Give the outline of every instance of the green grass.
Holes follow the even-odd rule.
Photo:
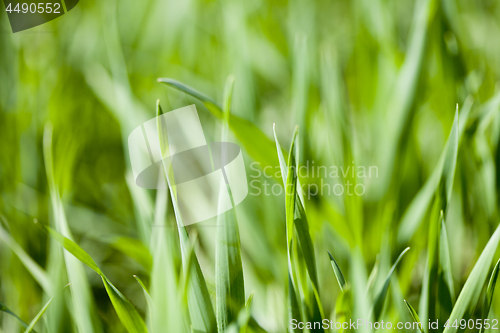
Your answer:
[[[496,330],[460,328],[460,323],[500,317],[500,297],[495,292],[500,266],[499,192],[500,128],[499,56],[500,5],[495,2],[418,0],[410,2],[384,1],[187,1],[107,1],[105,5],[92,0],[82,2],[65,16],[23,33],[11,34],[4,10],[0,15],[0,322],[0,332],[96,333],[151,332],[314,332],[330,330],[290,328],[290,320],[319,323],[326,319],[344,323],[357,319],[390,322],[422,321],[422,333],[432,332],[425,323],[439,320],[438,332],[492,332]],[[215,218],[185,227],[175,191],[142,189],[134,183],[128,155],[128,134],[147,119],[195,103],[208,141],[230,141],[241,147],[251,193],[239,206]],[[375,166],[378,173],[370,178],[349,172],[330,177],[302,174],[300,167],[313,165],[352,168]],[[364,195],[312,194],[326,184],[330,186],[364,185]],[[158,123],[162,155],[168,155],[168,136],[162,123]],[[286,189],[275,196],[262,193],[280,188]],[[168,164],[164,165],[165,175],[173,177]],[[375,332],[364,325],[358,332]]]

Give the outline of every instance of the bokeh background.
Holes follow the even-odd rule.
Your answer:
[[[13,35],[3,8],[0,17],[0,300],[28,323],[50,297],[26,265],[27,260],[45,270],[54,289],[62,289],[69,279],[61,248],[33,223],[34,218],[46,225],[54,224],[43,145],[44,131],[51,127],[54,179],[74,241],[92,256],[116,287],[145,315],[148,309],[142,289],[132,276],[137,274],[148,286],[152,259],[148,248],[149,234],[157,232],[153,223],[155,192],[138,189],[130,173],[127,138],[132,129],[155,116],[157,98],[166,112],[195,103],[208,141],[220,141],[221,123],[199,100],[156,81],[158,77],[172,78],[190,86],[221,103],[226,79],[231,73],[235,79],[232,114],[252,123],[273,141],[273,123],[282,146],[287,151],[295,124],[299,125],[299,163],[332,166],[377,166],[379,176],[360,180],[366,187],[365,195],[354,198],[332,195],[306,197],[309,226],[314,245],[325,318],[333,318],[339,289],[326,250],[330,251],[352,285],[360,284],[352,309],[363,308],[362,285],[380,289],[394,260],[405,247],[411,247],[393,277],[383,317],[391,321],[410,320],[402,298],[418,308],[425,271],[431,204],[416,203],[414,211],[407,211],[419,192],[431,200],[438,185],[425,186],[437,171],[457,110],[470,112],[463,126],[451,197],[445,216],[448,234],[454,290],[458,295],[498,222],[498,143],[500,132],[498,81],[500,77],[500,5],[497,1],[449,0],[393,1],[389,0],[275,1],[186,0],[182,1],[82,0],[72,11],[48,23]],[[285,224],[285,196],[249,196],[237,209],[246,296],[253,292],[252,317],[268,332],[287,331],[287,270]],[[96,332],[125,332],[110,302],[99,276],[85,267],[83,277],[91,329]],[[215,294],[215,240],[216,219],[189,226],[189,235],[196,235],[196,253],[213,299]],[[73,296],[67,289],[59,300],[50,305],[37,329],[48,332],[87,332],[76,324]],[[230,132],[230,140],[241,145],[250,181],[258,175],[249,165],[258,161],[250,152],[261,149],[258,142],[241,142]],[[0,332],[23,331],[14,317],[0,314]],[[491,318],[500,312],[500,297],[494,297]],[[304,184],[319,183],[320,178],[310,177],[299,180]],[[261,183],[281,184],[281,180],[260,177]],[[276,150],[269,158],[279,165]],[[374,264],[378,268],[369,281]]]

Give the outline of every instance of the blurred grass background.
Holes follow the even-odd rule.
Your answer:
[[[127,138],[132,129],[156,115],[155,104],[158,97],[165,111],[196,103],[208,141],[219,141],[221,124],[198,100],[157,82],[157,77],[172,77],[221,102],[226,79],[231,73],[236,77],[231,114],[250,121],[271,139],[273,122],[283,147],[287,150],[295,123],[299,125],[299,162],[314,161],[316,165],[378,166],[378,178],[364,179],[367,192],[354,200],[333,195],[306,199],[310,233],[315,246],[321,297],[326,318],[330,318],[339,291],[326,250],[333,254],[348,279],[367,279],[378,255],[379,263],[375,285],[380,286],[396,257],[407,245],[412,248],[401,263],[391,289],[385,317],[396,321],[407,317],[401,295],[417,308],[425,268],[428,214],[424,210],[414,230],[401,223],[409,206],[436,168],[451,129],[456,107],[472,109],[458,153],[452,196],[446,214],[453,278],[457,295],[498,222],[498,142],[500,130],[498,83],[500,72],[500,4],[494,0],[392,1],[385,0],[281,1],[98,1],[84,0],[58,20],[12,35],[4,9],[0,16],[0,206],[3,228],[37,264],[46,269],[56,289],[62,289],[68,279],[57,268],[62,254],[33,223],[34,217],[46,225],[53,218],[43,152],[43,128],[49,121],[53,129],[53,154],[54,176],[74,240],[92,256],[109,278],[143,314],[148,310],[144,296],[133,275],[149,280],[147,244],[151,230],[153,207],[145,203],[154,200],[155,192],[136,189],[129,171]],[[273,333],[287,330],[286,288],[287,280],[284,196],[250,196],[237,208],[246,295],[254,292],[252,314],[261,327]],[[7,244],[0,241],[0,300],[28,323],[46,302],[48,296]],[[90,313],[95,331],[124,332],[98,276],[87,270]],[[188,229],[199,234],[196,252],[213,298],[215,294],[215,222],[206,221]],[[74,320],[69,296],[49,308],[46,317],[53,332],[85,332]],[[14,318],[0,315],[1,332],[18,332],[21,328]],[[254,161],[242,144],[248,177],[256,174],[249,165]],[[500,313],[500,298],[493,301],[492,313]],[[353,264],[354,253],[362,258],[360,267]],[[319,179],[300,179],[304,184],[319,183]],[[363,306],[355,301],[354,308]]]

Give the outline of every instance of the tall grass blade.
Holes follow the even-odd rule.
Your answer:
[[[238,225],[236,215],[235,207],[229,184],[224,184],[220,187],[222,191],[227,190],[233,208],[217,216],[216,257],[216,304],[217,324],[219,332],[224,332],[230,323],[237,320],[240,310],[244,307],[245,301],[245,296],[243,272],[241,256],[241,249]],[[225,141],[226,137],[229,119],[234,79],[230,76],[226,85],[224,118],[222,140]],[[227,154],[223,152],[223,157]]]
[[[446,182],[445,187],[448,201],[451,195],[451,191],[453,184],[453,178],[456,166],[456,159],[458,151],[458,146],[464,132],[471,106],[472,106],[472,100],[468,99],[463,107],[459,119],[457,111],[455,117],[445,148],[442,153],[438,164],[429,178],[421,189],[417,194],[404,214],[399,225],[397,239],[400,244],[406,243],[416,232],[429,208],[436,190],[441,181]]]
[[[72,297],[72,302],[74,319],[80,333],[85,332],[94,333],[94,328],[92,324],[93,301],[89,283],[83,265],[66,251],[63,254]],[[53,163],[52,146],[52,128],[51,124],[47,124],[44,129],[43,146],[45,166],[49,189],[52,208],[53,219],[56,230],[69,240],[73,238],[67,222],[63,206],[58,189],[56,185]]]
[[[217,323],[216,318],[204,276],[203,276],[196,254],[192,252],[193,247],[183,221],[178,204],[175,193],[170,190],[170,196],[175,215],[180,244],[182,262],[184,274],[188,279],[187,285],[188,291],[188,308],[192,326],[195,331],[204,332],[213,332],[217,330]],[[160,148],[163,156],[168,156],[168,138],[166,130],[168,130],[158,121],[158,131],[160,138]],[[173,175],[171,168],[164,163],[163,168],[170,187],[170,180]],[[163,115],[163,111],[158,100],[157,107],[157,116]],[[191,273],[187,274],[188,270]]]
[[[463,287],[454,306],[448,322],[452,323],[456,320],[460,321],[463,318],[469,316],[476,306],[485,283],[490,266],[500,241],[500,226],[498,226],[482,252]],[[457,332],[457,327],[446,327],[443,333],[450,333]]]

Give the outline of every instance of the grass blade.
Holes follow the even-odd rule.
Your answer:
[[[100,275],[107,292],[118,316],[120,320],[129,333],[145,333],[147,330],[143,320],[133,306],[125,297],[107,278],[95,262],[81,247],[71,240],[65,237],[56,231],[35,221],[35,223],[39,226],[77,259]]]
[[[404,255],[410,248],[408,247],[400,254],[391,268],[385,281],[381,289],[378,293],[375,299],[373,310],[375,321],[378,321],[382,312],[384,303],[387,293],[391,278],[398,264]]]
[[[454,302],[455,300],[455,295],[453,279],[452,274],[451,263],[451,259],[449,251],[448,238],[446,228],[443,217],[441,217],[441,230],[440,235],[439,254],[439,258],[440,268],[443,274],[451,297],[451,301]]]
[[[407,208],[401,220],[398,231],[397,239],[400,244],[406,243],[414,235],[428,210],[431,204],[433,196],[441,181],[445,181],[445,187],[448,201],[451,195],[451,191],[453,184],[453,178],[455,170],[458,150],[458,146],[465,130],[465,126],[472,106],[472,102],[469,98],[465,103],[460,114],[460,120],[457,112],[447,141],[438,163],[432,174]]]
[[[43,288],[44,292],[50,295],[53,291],[52,284],[45,270],[38,265],[23,249],[0,224],[0,237],[11,249],[16,255],[40,286]],[[3,216],[0,217],[5,223],[8,223]]]
[[[494,293],[496,284],[499,275],[500,259],[496,264],[489,281],[486,293],[486,296],[484,300],[482,310],[482,314],[481,318],[486,319],[488,318],[492,303]],[[483,325],[480,331],[480,332],[484,332],[485,329]]]
[[[52,301],[53,297],[49,299],[49,300],[44,306],[37,314],[31,322],[24,332],[24,333],[35,332],[34,329],[34,327],[39,320],[43,315]]]
[[[21,325],[25,328],[29,327],[28,326],[23,320],[9,309],[6,305],[1,302],[0,303],[0,311],[4,312],[11,315],[12,316],[18,320]]]
[[[237,320],[239,314],[245,303],[245,296],[243,272],[241,256],[241,249],[237,219],[230,187],[227,183],[222,185],[221,190],[227,190],[233,208],[217,216],[216,255],[216,309],[218,330],[221,332],[225,331],[229,324]],[[222,138],[222,142],[226,140],[226,134],[228,126],[234,79],[230,76],[226,85],[224,118]],[[223,152],[223,157],[228,155]]]
[[[84,268],[82,264],[67,252],[63,252],[64,262],[72,296],[73,316],[79,331],[92,333],[94,330],[92,318],[95,314],[93,312],[93,301],[89,283]],[[44,159],[47,179],[49,188],[53,219],[56,230],[61,233],[61,236],[71,241],[73,236],[68,225],[65,212],[55,180],[52,151],[52,126],[48,123],[44,129],[43,143]]]
[[[227,119],[229,127],[251,157],[261,164],[261,168],[268,166],[274,167],[278,165],[274,152],[274,143],[257,127],[251,122],[230,114]],[[195,89],[175,80],[167,78],[159,78],[158,81],[185,93],[201,101],[209,110],[213,115],[222,120],[225,116],[221,106],[213,100]]]
[[[341,291],[345,291],[344,290],[346,283],[345,279],[341,270],[336,261],[329,251],[327,251],[330,258],[330,261],[336,277],[340,287]]]
[[[500,227],[499,225],[483,250],[480,256],[470,274],[463,288],[458,297],[449,319],[449,322],[452,323],[456,320],[460,320],[471,313],[476,306],[485,283],[489,269],[497,248],[500,241]],[[456,332],[458,328],[450,327],[445,328],[444,333],[449,333]]]
[[[193,247],[183,221],[178,204],[175,193],[170,190],[170,196],[175,216],[179,237],[182,261],[183,269],[184,273],[188,280],[187,284],[188,292],[188,307],[193,330],[203,332],[213,332],[217,330],[217,325],[216,318],[207,287],[206,282],[201,270],[196,254],[191,252]],[[160,147],[163,156],[168,156],[168,138],[166,130],[163,123],[158,122],[158,128]],[[163,169],[170,187],[170,180],[173,175],[171,167],[163,162]],[[164,114],[158,100],[157,105],[157,116]],[[191,273],[187,274],[188,270]]]
[[[404,301],[407,307],[414,322],[414,323],[418,323],[418,329],[421,333],[425,333],[424,332],[422,328],[422,324],[418,316],[418,315],[414,309],[412,306],[410,306],[412,305],[405,300]]]

